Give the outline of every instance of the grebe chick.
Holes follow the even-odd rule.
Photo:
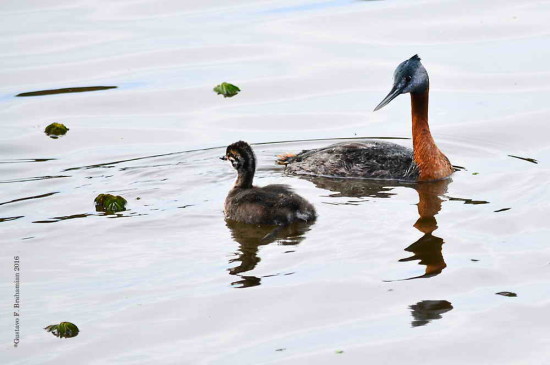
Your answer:
[[[431,135],[428,123],[429,80],[427,72],[421,63],[419,57],[416,55],[401,63],[395,70],[393,87],[389,93],[373,111],[377,111],[389,103],[400,94],[411,93],[413,150],[393,143],[375,141],[345,142],[318,149],[304,151],[294,156],[281,158],[279,162],[286,165],[286,171],[292,174],[337,177],[360,178],[391,179],[414,181],[422,181],[439,180],[450,176],[454,170],[448,159],[437,147]]]
[[[236,182],[226,198],[224,209],[226,218],[235,221],[252,224],[263,224],[284,226],[296,222],[311,222],[315,220],[316,214],[314,207],[306,200],[292,191],[289,186],[275,184],[262,187],[256,187],[252,185],[255,169],[256,159],[252,149],[246,142],[240,141],[228,146],[223,160],[228,160],[237,171],[238,175]]]

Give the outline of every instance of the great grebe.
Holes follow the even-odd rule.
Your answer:
[[[377,111],[389,103],[400,94],[411,93],[413,150],[393,143],[377,141],[347,142],[334,144],[323,148],[303,151],[296,155],[284,156],[278,161],[286,166],[286,171],[291,174],[336,177],[359,178],[392,179],[412,181],[422,181],[439,180],[450,176],[454,170],[448,159],[437,147],[430,132],[428,121],[429,81],[427,72],[421,63],[417,54],[402,63],[395,69],[393,87],[389,93],[373,111]]]

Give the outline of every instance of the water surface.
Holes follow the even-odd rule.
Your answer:
[[[95,363],[284,364],[382,363],[462,364],[467,363],[543,364],[549,356],[550,266],[548,207],[550,91],[549,2],[485,1],[310,1],[102,1],[3,2],[0,7],[4,35],[0,60],[0,187],[0,289],[2,364]],[[455,165],[464,166],[449,181],[420,185],[286,176],[275,155],[326,145],[344,138],[391,137],[394,142],[410,147],[409,97],[401,96],[376,114],[371,111],[388,92],[394,66],[418,52],[431,79],[431,128],[437,143]],[[314,225],[292,227],[262,241],[271,228],[246,226],[223,221],[222,203],[235,177],[232,168],[218,159],[226,145],[240,139],[253,143],[259,162],[255,184],[288,183],[315,205],[320,217]],[[111,216],[96,212],[92,200],[101,192],[125,196],[129,210]],[[20,344],[14,346],[14,255],[20,258]],[[42,328],[63,321],[74,322],[81,330],[76,338],[57,339]],[[215,94],[211,88],[224,81],[238,85],[243,92],[229,100]],[[53,121],[66,124],[70,132],[55,140],[45,136],[44,128]],[[500,292],[516,292],[517,297],[494,295]],[[27,92],[41,92],[31,97],[15,97]]]

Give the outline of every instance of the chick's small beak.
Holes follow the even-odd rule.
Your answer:
[[[376,111],[388,104],[399,95],[401,94],[402,88],[399,87],[395,85],[394,86],[389,93],[380,103],[374,110],[375,111]]]
[[[220,157],[220,160],[226,161],[227,160],[227,156],[224,156]]]

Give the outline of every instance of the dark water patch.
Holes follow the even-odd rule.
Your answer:
[[[501,291],[503,292],[498,292],[494,294],[508,297],[517,297],[517,294],[513,292],[505,291]]]
[[[135,158],[116,161],[104,163],[90,165],[75,167],[68,168],[62,171],[85,170],[97,168],[111,168],[116,167],[113,165],[124,163],[137,161],[147,159],[163,157],[189,152],[200,151],[202,150],[193,150],[191,151],[184,151],[168,153],[141,157]],[[215,148],[221,148],[220,146]]]
[[[73,93],[88,92],[105,90],[117,88],[117,86],[92,86],[88,87],[75,87],[55,89],[27,92],[21,93],[16,95],[16,97],[22,97],[39,96],[59,94],[69,93]]]
[[[512,208],[503,208],[501,209],[493,211],[495,212],[501,212],[510,210]]]
[[[57,160],[53,158],[44,158],[40,159],[18,159],[12,160],[0,161],[0,164],[6,164],[25,163],[44,162],[55,160]]]
[[[490,204],[490,202],[481,200],[477,200],[461,198],[448,197],[449,201],[461,201],[465,203],[463,204],[470,204],[474,205],[485,204]]]
[[[47,197],[58,193],[60,192],[50,192],[52,193],[48,193],[34,196],[22,198],[17,199],[0,203],[0,206],[12,203],[28,200],[35,199],[37,199]]]
[[[33,181],[46,180],[51,179],[66,178],[71,176],[65,175],[55,175],[53,176],[43,176],[26,178],[20,179],[16,179],[0,181],[0,184],[13,183],[26,182]]]
[[[143,213],[133,212],[129,212],[128,210],[123,213],[119,212],[120,213],[108,214],[104,212],[100,212],[96,215],[101,216],[103,216],[110,219],[127,218],[137,217],[142,216],[146,216],[149,214]]]
[[[165,178],[161,179],[157,179],[139,180],[135,181],[129,184],[130,185],[139,184],[143,184],[152,183],[159,182],[157,183],[163,182],[168,180],[168,178]]]
[[[66,220],[82,218],[86,218],[86,217],[94,215],[94,214],[83,213],[81,214],[77,214],[65,216],[56,217],[50,218],[46,220],[34,221],[31,223],[53,223]]]
[[[523,157],[512,155],[507,155],[510,157],[522,160],[536,164],[538,164],[538,161],[536,159]]]
[[[357,206],[363,203],[370,201],[369,199],[365,199],[360,201],[356,201],[336,202],[322,202],[323,204],[332,205],[338,206],[341,205]],[[331,194],[326,197],[339,197],[339,195],[335,194]]]
[[[411,309],[411,314],[414,319],[411,323],[411,327],[418,327],[423,326],[434,320],[441,319],[443,314],[452,310],[453,308],[452,304],[445,300],[424,300],[408,307]]]
[[[25,217],[23,216],[13,216],[15,217],[10,217],[0,218],[0,223],[10,221],[16,220]]]
[[[141,169],[147,169],[164,167],[175,166],[179,165],[181,163],[169,163],[171,164],[166,164],[150,165],[136,166],[132,166],[120,168],[120,171],[125,171]]]
[[[115,175],[101,175],[97,176],[87,176],[83,178],[88,179],[90,179],[88,180],[99,178],[110,178],[114,176]],[[85,186],[87,186],[86,184]]]
[[[49,218],[44,220],[34,221],[31,223],[54,223],[62,221],[75,219],[86,218],[92,216],[105,216],[109,218],[127,218],[135,216],[143,216],[147,214],[130,213],[125,215],[121,213],[115,213],[117,214],[100,212],[96,214],[90,213],[85,213],[63,216]]]

